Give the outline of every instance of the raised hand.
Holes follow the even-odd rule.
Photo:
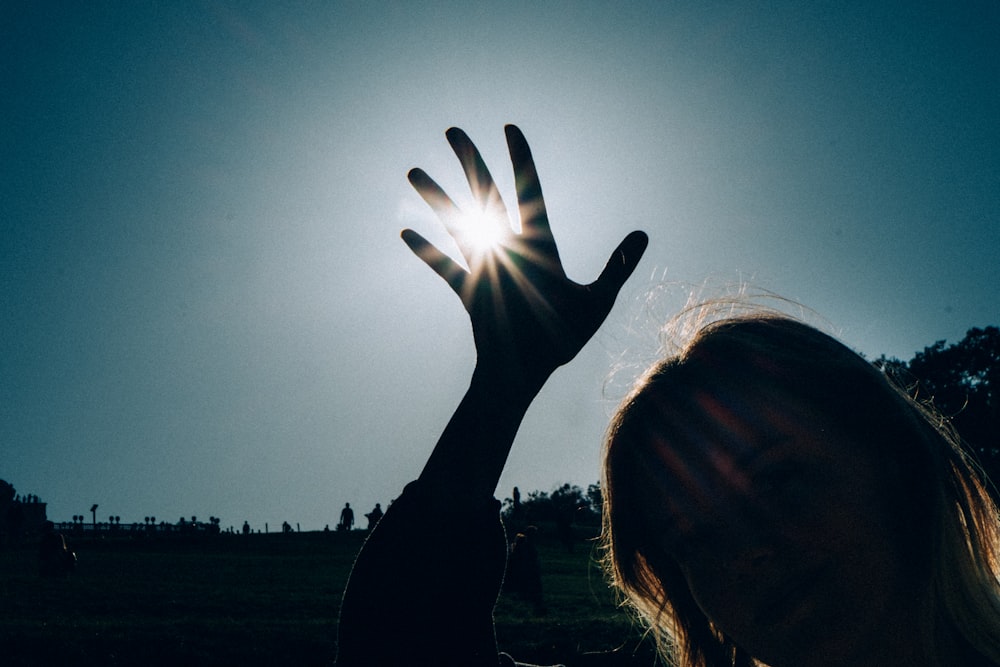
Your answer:
[[[366,541],[354,565],[341,608],[338,664],[344,667],[373,664],[400,664],[433,659],[445,665],[498,665],[492,610],[503,580],[506,540],[493,496],[522,419],[538,391],[555,368],[573,358],[607,316],[622,285],[634,269],[648,242],[643,232],[632,232],[618,247],[596,281],[584,286],[567,279],[551,232],[535,168],[528,146],[518,128],[509,125],[505,130],[515,175],[521,232],[512,230],[501,196],[477,149],[462,130],[450,129],[446,134],[468,177],[477,211],[464,212],[421,170],[410,171],[409,180],[438,215],[458,245],[466,266],[459,265],[411,229],[401,235],[410,248],[453,288],[471,317],[478,357],[470,384],[414,484],[408,485]],[[449,601],[448,623],[427,612],[425,602],[430,596]],[[473,232],[492,231],[494,243],[481,243]],[[420,519],[427,516],[437,517],[429,523]]]
[[[478,211],[464,211],[420,168],[409,172],[409,181],[433,209],[455,241],[469,269],[464,268],[411,229],[403,230],[402,237],[409,247],[453,288],[470,315],[477,352],[477,370],[495,379],[510,381],[536,391],[554,369],[572,359],[605,320],[623,283],[632,274],[648,243],[644,232],[631,232],[616,249],[596,281],[585,286],[567,278],[549,224],[535,165],[526,140],[518,128],[509,124],[505,129],[515,177],[521,232],[513,231],[503,200],[478,150],[463,131],[453,127],[445,133],[464,170]],[[484,231],[494,240],[490,245],[480,242]]]

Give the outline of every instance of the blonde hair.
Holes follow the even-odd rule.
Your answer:
[[[663,411],[711,378],[739,388],[767,386],[800,399],[818,415],[836,425],[856,443],[874,443],[889,475],[895,475],[902,502],[910,510],[900,517],[901,537],[917,558],[913,571],[915,596],[925,596],[924,627],[913,628],[914,642],[922,642],[929,655],[942,655],[951,646],[1000,666],[1000,522],[982,475],[966,455],[954,430],[929,408],[914,401],[877,368],[831,336],[797,320],[771,312],[727,316],[707,324],[701,321],[684,346],[652,367],[620,405],[609,426],[605,444],[602,483],[604,502],[602,541],[606,568],[612,583],[648,626],[663,656],[681,667],[747,667],[757,663],[706,616],[696,603],[678,564],[645,534],[636,480],[642,450],[652,435],[670,427]]]

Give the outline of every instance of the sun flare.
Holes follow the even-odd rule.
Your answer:
[[[511,228],[505,215],[492,213],[485,211],[464,214],[461,223],[461,230],[462,242],[468,245],[471,250],[478,253],[486,253],[494,250],[503,244],[504,240],[511,234]]]

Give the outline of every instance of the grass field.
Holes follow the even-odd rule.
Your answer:
[[[365,536],[361,531],[349,534],[300,533],[241,536],[224,535],[152,540],[117,539],[71,542],[79,558],[78,571],[65,580],[38,577],[33,547],[0,550],[0,664],[9,666],[42,665],[297,665],[330,665],[335,654],[338,608],[351,564]],[[571,554],[543,538],[540,542],[547,613],[537,618],[526,603],[501,597],[496,613],[499,647],[522,661],[588,666],[655,665],[651,648],[623,612],[617,609],[585,542]]]

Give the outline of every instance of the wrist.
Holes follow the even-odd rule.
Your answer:
[[[469,497],[483,497],[492,496],[521,422],[535,396],[545,381],[540,378],[530,379],[493,366],[480,365],[475,370],[470,386],[420,474],[420,482],[433,488],[452,486],[459,480],[462,487],[461,493]]]
[[[470,386],[473,390],[480,389],[508,404],[522,406],[525,410],[547,381],[553,371],[527,370],[515,364],[483,363],[480,359],[475,366]]]

